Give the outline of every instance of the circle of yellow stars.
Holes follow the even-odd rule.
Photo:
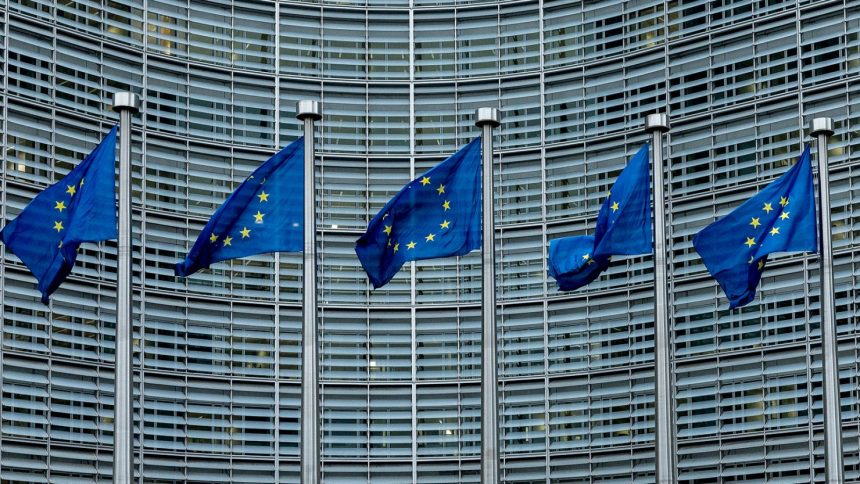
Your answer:
[[[595,263],[594,259],[592,257],[591,259],[590,253],[589,253],[582,255],[583,260],[587,262],[584,263],[587,265],[591,265]]]
[[[612,194],[611,190],[607,192],[607,202],[612,202],[609,204],[609,208],[612,212],[614,214],[620,209],[620,205],[618,201],[617,200],[613,201],[611,199],[611,194]]]
[[[62,248],[63,246],[61,231],[65,230],[63,217],[65,217],[64,210],[68,209],[71,204],[71,200],[78,191],[83,188],[85,181],[83,177],[77,184],[66,185],[65,194],[69,195],[68,206],[66,200],[59,200],[55,201],[54,210],[57,210],[59,220],[54,220],[51,229],[56,231],[56,233],[60,236],[58,242],[57,248]]]
[[[757,241],[755,237],[745,236],[745,240],[742,244],[751,250],[757,245],[761,245],[766,237],[776,237],[781,235],[780,227],[775,224],[790,219],[790,211],[786,210],[790,202],[789,197],[780,197],[779,203],[775,203],[780,207],[775,208],[773,202],[764,202],[761,210],[765,212],[765,216],[769,216],[772,212],[776,211],[778,215],[774,224],[769,231],[763,232],[761,241]],[[764,216],[755,217],[751,215],[749,224],[754,230],[763,225],[761,220]],[[765,263],[765,258],[758,259],[757,268],[759,271],[763,270]],[[748,261],[750,265],[756,262],[755,256],[751,255]]]
[[[423,176],[419,181],[422,187],[429,187],[433,189],[442,200],[440,204],[443,214],[451,209],[451,202],[446,195],[446,186],[440,183],[437,187],[432,182],[431,177],[427,176]],[[392,241],[391,236],[394,224],[394,221],[387,225],[384,221],[390,216],[386,212],[383,216],[383,231],[387,237],[387,241],[386,246],[392,249],[392,253],[396,253],[400,251],[401,242]],[[436,241],[437,236],[441,235],[441,233],[430,231],[424,238],[424,244],[430,244]],[[452,227],[452,221],[444,217],[439,225],[439,231],[446,231]],[[411,240],[405,244],[407,251],[416,249],[421,242],[419,238],[419,241]]]
[[[618,201],[612,201],[611,198],[612,193],[610,189],[607,193],[607,200],[603,203],[609,203],[609,208],[612,212],[614,214],[620,209],[620,205]],[[595,260],[592,258],[590,253],[582,254],[582,259],[585,265],[591,265],[595,263]],[[610,222],[610,223],[614,223],[614,220]]]
[[[229,247],[233,246],[234,237],[240,240],[251,238],[252,230],[245,225],[243,225],[241,230],[233,236],[228,235],[221,238],[219,234],[212,233],[209,238],[210,243],[217,244],[220,240],[223,247]],[[260,210],[265,206],[261,205],[252,216],[254,219],[254,224],[262,225],[264,222],[265,213]],[[257,204],[268,204],[270,194],[261,188],[260,193],[254,196],[258,199]],[[253,180],[255,176],[251,175],[246,182]],[[260,183],[261,187],[266,181],[266,177]]]

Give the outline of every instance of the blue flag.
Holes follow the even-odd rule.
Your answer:
[[[456,153],[407,185],[397,193],[371,221],[366,231],[356,243],[355,250],[374,287],[378,288],[389,282],[405,262],[417,260],[463,255],[481,246],[481,139],[477,138]]]
[[[578,289],[596,279],[608,266],[612,255],[637,255],[650,253],[652,249],[652,228],[648,145],[644,144],[631,159],[612,187],[599,212],[594,236],[574,236],[551,241],[548,258],[549,275],[556,279],[560,290],[567,291]]]
[[[216,262],[270,252],[299,252],[303,250],[303,177],[304,139],[299,138],[273,156],[251,174],[224,202],[206,224],[186,258],[175,266],[176,275],[186,277]]]
[[[723,289],[730,303],[730,309],[745,305],[754,299],[759,281],[767,259],[767,255],[776,252],[817,251],[816,215],[809,147],[807,146],[797,163],[783,175],[723,218],[709,225],[694,236],[693,244],[711,274]]]
[[[595,257],[591,255],[594,251],[594,236],[576,236],[551,240],[548,257],[549,275],[556,279],[559,289],[563,291],[571,291],[588,284],[598,277],[609,265],[609,257]]]
[[[117,128],[115,126],[96,148],[63,179],[43,191],[13,220],[3,228],[0,238],[17,257],[22,260],[37,280],[43,303],[47,304],[50,296],[66,278],[74,266],[80,244],[84,242],[97,242],[117,238],[117,224],[115,184],[114,172]]]

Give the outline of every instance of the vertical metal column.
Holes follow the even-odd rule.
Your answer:
[[[819,181],[819,213],[821,313],[823,376],[824,434],[825,444],[825,468],[826,482],[832,484],[842,484],[843,480],[842,440],[837,338],[835,313],[832,248],[832,234],[829,183],[828,138],[834,133],[832,118],[816,118],[812,120],[811,135],[817,138],[817,154]]]
[[[134,478],[133,368],[133,327],[132,308],[133,302],[131,289],[132,281],[132,221],[131,198],[131,125],[132,115],[138,111],[140,102],[138,95],[130,92],[118,92],[113,95],[113,109],[120,114],[119,206],[118,213],[117,295],[115,373],[115,400],[113,478],[114,484],[130,484]]]
[[[652,155],[652,172],[654,215],[655,315],[655,408],[656,430],[655,441],[656,483],[661,484],[675,482],[674,471],[674,445],[672,419],[672,387],[670,334],[668,318],[668,289],[666,247],[666,226],[663,169],[663,133],[670,131],[666,113],[647,115],[645,127],[652,135],[651,151]]]
[[[495,238],[494,215],[493,154],[493,128],[500,125],[500,114],[497,108],[479,108],[476,112],[476,126],[482,129],[482,276],[482,346],[481,401],[481,484],[497,484],[499,480],[498,396],[495,280]]]
[[[304,226],[303,279],[302,376],[301,405],[301,483],[306,484],[315,484],[319,482],[320,474],[319,406],[317,325],[316,232],[315,190],[314,121],[321,119],[320,102],[303,99],[296,104],[296,117],[304,122]]]

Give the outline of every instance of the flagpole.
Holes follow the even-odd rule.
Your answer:
[[[132,115],[138,111],[140,103],[139,95],[129,92],[118,92],[113,95],[113,110],[120,114],[120,148],[117,271],[117,300],[116,323],[114,430],[113,483],[118,484],[130,484],[134,479],[133,376],[132,364],[133,360],[132,277],[131,147],[131,129]]]
[[[666,249],[663,161],[663,134],[670,129],[667,115],[662,113],[648,115],[645,122],[646,130],[652,134],[652,178],[654,198],[654,244],[655,288],[655,396],[656,427],[655,438],[656,483],[661,484],[674,482],[674,451],[672,417],[671,349],[668,316],[668,289]]]
[[[316,241],[314,127],[314,121],[321,119],[320,102],[311,100],[301,100],[296,105],[296,117],[304,122],[304,193],[303,299],[302,375],[301,400],[301,483],[306,484],[315,484],[319,482],[320,475],[319,438],[319,407],[317,321]]]
[[[494,214],[493,161],[493,128],[500,125],[500,114],[497,108],[486,107],[476,109],[476,126],[482,129],[482,276],[482,359],[481,398],[481,484],[497,484],[499,480],[498,393],[497,358],[495,278],[495,237]]]
[[[834,484],[843,482],[842,440],[837,337],[837,329],[835,317],[832,242],[828,154],[828,139],[834,132],[832,118],[814,118],[811,125],[811,135],[817,138],[817,154],[819,181],[819,193],[820,215],[819,229],[821,245],[820,265],[821,313],[823,376],[823,388],[825,459],[825,468],[826,482]]]

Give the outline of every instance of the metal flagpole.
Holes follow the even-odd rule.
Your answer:
[[[843,479],[842,439],[837,340],[837,330],[835,318],[831,221],[828,155],[828,137],[834,133],[832,118],[816,118],[812,120],[811,135],[816,137],[819,187],[820,218],[819,229],[821,246],[820,263],[821,313],[823,376],[824,431],[825,445],[825,465],[826,483],[841,484]]]
[[[672,391],[670,359],[671,352],[668,316],[668,290],[666,248],[663,164],[663,133],[670,131],[666,113],[648,114],[645,123],[646,128],[652,135],[652,177],[654,200],[654,249],[655,281],[655,396],[656,430],[655,442],[656,482],[660,484],[675,482],[674,475],[674,451],[672,417]]]
[[[493,157],[493,128],[500,125],[500,114],[497,108],[479,108],[476,112],[476,126],[482,129],[482,271],[482,347],[481,410],[481,484],[497,484],[499,480],[498,396],[497,357],[495,279],[495,241],[494,218]]]
[[[315,191],[314,121],[321,119],[320,102],[311,100],[301,100],[296,105],[296,117],[304,122],[304,193],[303,312],[301,412],[301,483],[306,484],[315,484],[319,482],[320,474],[319,449],[319,406],[317,325],[316,234]]]
[[[115,400],[113,478],[114,484],[130,484],[134,479],[133,375],[133,345],[132,292],[132,222],[131,199],[131,116],[139,110],[140,96],[130,92],[118,92],[113,95],[113,109],[120,114],[120,138],[118,237],[117,272],[117,296],[115,374]]]

